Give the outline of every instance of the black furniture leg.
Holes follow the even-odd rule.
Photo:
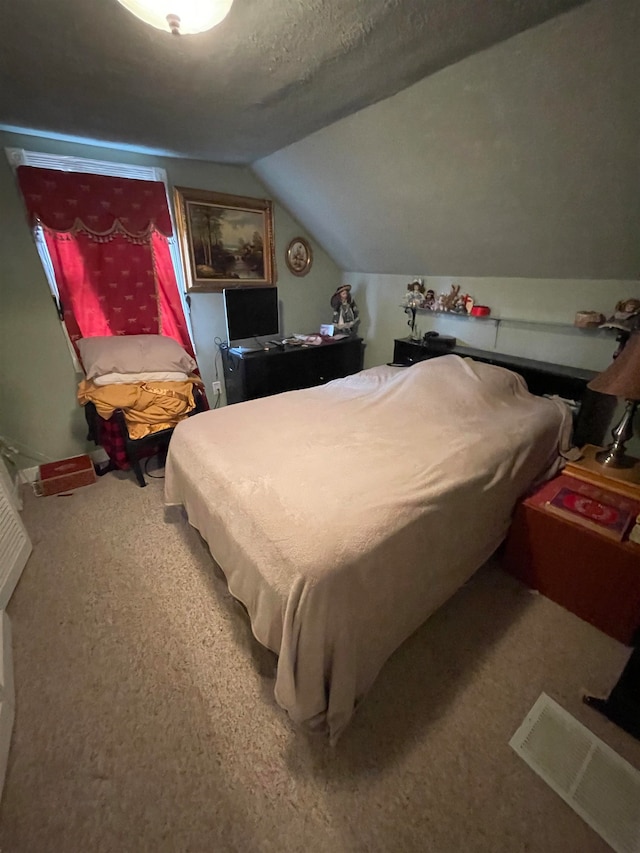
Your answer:
[[[133,452],[129,458],[130,463],[135,475],[139,485],[144,488],[147,485],[142,471],[138,457]]]
[[[145,487],[147,484],[144,477],[140,463],[138,451],[138,447],[145,445],[145,440],[135,440],[130,438],[126,424],[124,413],[122,410],[116,410],[113,415],[120,427],[124,443],[124,447],[127,459],[140,487]]]
[[[112,471],[118,470],[117,466],[112,462],[114,461],[110,460],[102,465],[94,464],[94,468],[98,477],[104,476],[106,474]]]
[[[129,435],[123,410],[117,409],[113,416],[119,424],[124,442],[124,447],[127,459],[140,487],[144,487],[147,485],[140,462],[140,453],[149,448],[156,453],[161,453],[166,457],[169,441],[173,432],[173,427],[164,429],[139,439],[132,439]],[[206,401],[199,389],[194,389],[194,396],[195,408],[188,414],[190,416],[205,410]],[[147,451],[145,458],[150,455]]]
[[[602,699],[591,696],[585,696],[583,700],[588,706],[594,708],[634,737],[640,741],[640,646],[636,646],[619,679],[607,699]]]

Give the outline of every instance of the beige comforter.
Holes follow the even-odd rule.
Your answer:
[[[389,656],[431,614],[460,587],[491,554],[505,536],[516,499],[534,482],[559,468],[558,448],[570,438],[570,415],[564,404],[530,395],[520,377],[500,368],[449,355],[404,368],[377,367],[320,387],[265,398],[194,416],[176,427],[166,464],[166,504],[184,504],[190,522],[200,531],[226,575],[231,593],[246,605],[256,638],[279,655],[275,698],[297,723],[326,730],[334,743]]]

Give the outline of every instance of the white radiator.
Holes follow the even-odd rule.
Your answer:
[[[5,608],[15,588],[32,549],[28,535],[13,502],[10,478],[2,461],[0,461],[0,611]]]
[[[4,463],[0,459],[0,794],[2,793],[11,739],[15,710],[11,634],[11,626],[7,615],[4,610],[15,588],[32,549],[30,540],[14,503],[15,498],[12,488],[12,484]]]

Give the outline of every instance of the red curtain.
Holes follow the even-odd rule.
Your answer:
[[[172,234],[171,221],[163,183],[21,166],[17,170],[19,183],[27,208],[30,224],[42,226],[54,269],[66,325],[73,344],[80,338],[99,335],[163,334],[176,340],[189,354],[194,355],[183,312],[167,240]]]

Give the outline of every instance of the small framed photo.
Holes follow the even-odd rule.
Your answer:
[[[311,248],[308,242],[302,237],[295,237],[290,243],[286,252],[286,263],[289,270],[296,276],[303,276],[307,274],[311,268],[313,256]]]
[[[219,292],[234,285],[249,286],[272,286],[275,282],[275,268],[272,201],[180,187],[175,187],[174,194],[177,228],[188,291],[201,292]]]

